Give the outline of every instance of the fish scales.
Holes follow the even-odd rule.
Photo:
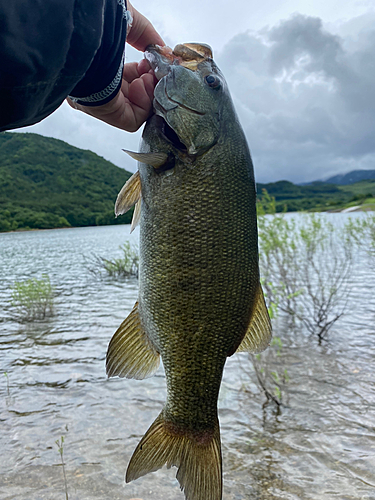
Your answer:
[[[139,306],[151,338],[162,357],[168,385],[167,413],[184,425],[194,428],[203,426],[200,420],[216,419],[217,394],[220,386],[222,370],[227,356],[237,348],[247,329],[252,304],[249,298],[255,295],[256,281],[253,277],[258,275],[258,264],[254,234],[256,230],[256,220],[253,200],[255,195],[249,189],[251,159],[247,151],[243,151],[234,137],[233,144],[225,140],[221,146],[222,152],[213,158],[208,154],[190,165],[176,161],[175,174],[161,177],[155,189],[143,195],[140,242],[140,283]],[[148,175],[160,175],[140,167],[141,183],[146,186]],[[197,385],[196,380],[204,380],[203,391]],[[184,413],[176,412],[175,407],[184,408]]]
[[[140,153],[130,153],[139,160],[138,171],[121,191],[116,204],[116,211],[122,214],[134,201],[134,186],[139,186],[140,220],[140,252],[139,299],[131,315],[122,324],[111,341],[107,355],[107,370],[109,375],[143,378],[155,372],[161,355],[167,384],[167,401],[162,411],[138,445],[129,464],[126,481],[133,480],[164,465],[178,467],[177,477],[187,500],[220,500],[222,496],[221,452],[217,402],[225,362],[237,349],[258,352],[268,345],[271,335],[270,323],[259,281],[255,188],[252,161],[244,134],[236,116],[224,79],[208,54],[206,45],[194,65],[194,46],[199,53],[201,45],[187,44],[171,55],[163,49],[153,47],[149,49],[150,60],[159,73],[160,81],[155,90],[154,115],[148,120],[143,135]],[[136,336],[140,345],[135,354],[132,349]],[[190,58],[184,68],[184,56]]]

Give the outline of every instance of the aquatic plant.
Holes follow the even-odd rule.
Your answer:
[[[39,319],[43,319],[54,314],[54,288],[51,284],[49,276],[47,274],[43,274],[41,279],[31,278],[24,281],[16,281],[12,287],[11,298],[12,299],[11,303],[15,310],[16,311],[14,315],[18,321],[31,321]]]
[[[367,253],[372,259],[372,262],[375,266],[375,215],[368,213],[364,217],[354,219],[350,218],[347,227],[348,234],[352,237],[359,248]]]
[[[7,387],[7,395],[10,396],[10,389],[9,376],[7,372],[4,372],[4,375],[6,379]]]
[[[298,219],[281,214],[275,214],[275,203],[273,198],[264,192],[263,203],[258,204],[258,213],[260,264],[263,286],[267,300],[275,312],[279,311],[290,315],[293,319],[302,323],[311,334],[317,334],[320,340],[324,337],[332,326],[345,313],[350,287],[350,278],[352,274],[354,241],[346,227],[338,229],[320,214],[302,214]],[[269,217],[266,213],[274,214]]]
[[[118,258],[111,260],[102,256],[94,255],[90,258],[86,260],[86,264],[89,271],[96,276],[103,276],[103,274],[111,277],[120,278],[133,276],[138,277],[139,263],[138,249],[132,246],[130,242],[126,242],[118,248],[122,251],[122,256]]]
[[[64,483],[65,489],[65,494],[66,500],[68,500],[68,492],[67,481],[66,476],[64,459],[63,455],[64,451],[64,442],[65,440],[63,435],[60,440],[56,440],[55,443],[57,445],[59,454],[60,454],[62,468],[63,470]]]
[[[285,395],[285,389],[289,379],[287,368],[283,367],[281,370],[279,366],[276,367],[275,359],[280,356],[283,346],[280,337],[274,336],[268,349],[264,353],[253,355],[255,354],[250,355],[256,376],[258,385],[265,395],[268,401],[273,401],[279,408],[282,404],[282,402]]]

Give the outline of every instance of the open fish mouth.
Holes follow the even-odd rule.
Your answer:
[[[188,149],[186,145],[182,142],[177,134],[173,129],[162,116],[159,115],[160,121],[160,126],[162,134],[163,134],[167,141],[171,143],[174,147],[175,148],[184,153],[187,153]]]
[[[170,117],[176,113],[178,107],[180,112],[185,112],[200,116],[204,116],[207,113],[201,109],[201,105],[196,102],[186,102],[185,98],[176,97],[176,95],[170,95],[171,82],[174,82],[176,71],[180,70],[179,66],[187,69],[193,72],[197,71],[199,64],[205,61],[212,61],[212,50],[208,45],[195,43],[178,44],[173,50],[169,47],[161,47],[157,45],[152,45],[148,46],[145,52],[145,57],[149,62],[158,81],[157,85],[154,92],[154,112],[163,120],[157,123],[160,123],[161,131],[165,138],[178,150],[185,153],[196,155],[197,152],[194,146],[186,144],[180,136]]]
[[[182,99],[176,99],[171,96],[168,90],[167,78],[174,79],[175,70],[172,70],[178,66],[185,68],[194,72],[198,70],[198,65],[208,59],[212,60],[212,50],[208,45],[200,44],[179,44],[173,50],[169,47],[161,47],[157,45],[151,45],[146,48],[145,57],[149,62],[154,72],[158,82],[154,92],[154,104],[155,112],[165,116],[167,112],[179,107],[185,109],[186,111],[200,115],[206,114],[200,110],[196,103],[189,105]]]
[[[171,65],[180,65],[194,71],[196,71],[198,64],[205,60],[212,59],[212,51],[211,47],[205,44],[191,43],[187,43],[183,44],[178,44],[173,50],[168,46],[163,47],[156,45],[149,45],[146,49],[145,56],[154,71],[156,78],[159,80],[168,74]]]
[[[185,144],[181,141],[176,133],[167,123],[163,118],[162,132],[165,137],[170,141],[175,148],[183,152],[187,152],[187,148]]]

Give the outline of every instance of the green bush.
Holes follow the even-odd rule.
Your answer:
[[[288,314],[303,324],[310,333],[316,333],[320,338],[324,337],[330,328],[344,313],[349,292],[350,280],[353,264],[353,240],[347,226],[339,229],[333,226],[325,217],[318,214],[300,214],[298,218],[288,217],[283,214],[275,214],[275,199],[263,192],[263,200],[258,206],[259,248],[259,259],[263,286],[267,300],[273,312],[280,311]]]
[[[363,217],[354,219],[350,218],[348,225],[348,232],[350,237],[354,239],[359,249],[365,252],[370,258],[371,264],[375,270],[375,215],[372,213],[368,213]]]
[[[11,299],[12,297],[12,306],[16,309],[15,317],[20,321],[31,321],[45,318],[45,317],[53,315],[54,310],[53,306],[54,298],[54,289],[47,274],[43,274],[41,279],[32,278],[21,282],[15,282],[12,288]]]
[[[96,275],[103,276],[103,274],[111,277],[120,278],[133,276],[138,277],[139,265],[138,249],[132,247],[129,242],[125,242],[122,246],[118,247],[122,250],[122,256],[118,258],[111,260],[101,256],[95,255],[87,261],[87,266],[90,272]]]

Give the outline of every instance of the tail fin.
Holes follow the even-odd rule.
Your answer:
[[[167,424],[162,412],[147,431],[135,450],[129,464],[126,475],[126,483],[136,479],[150,472],[156,471],[166,464],[169,469],[172,465],[178,467],[177,478],[180,484],[181,490],[184,490],[186,500],[222,500],[222,465],[220,435],[219,423],[217,419],[213,432],[208,434],[196,436],[191,433],[183,433],[180,429],[177,431]]]

